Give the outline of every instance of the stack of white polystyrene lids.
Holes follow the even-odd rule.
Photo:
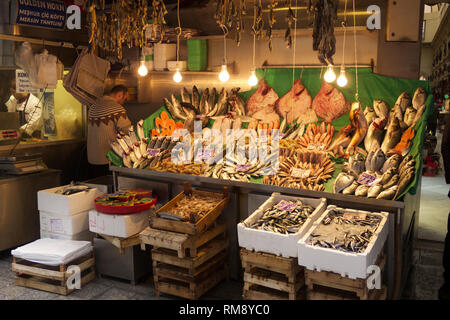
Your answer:
[[[52,266],[56,266],[62,264],[67,264],[76,259],[92,252],[93,248],[91,242],[87,241],[62,240],[45,238],[47,239],[40,239],[12,250],[11,253],[14,257],[27,260],[33,262]]]

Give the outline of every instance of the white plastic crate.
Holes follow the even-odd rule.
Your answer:
[[[62,216],[52,213],[41,211],[39,215],[40,215],[40,227],[42,231],[62,234],[69,235],[74,235],[79,233],[83,231],[89,230],[89,211],[85,211],[74,215],[68,216]]]
[[[367,278],[367,268],[375,264],[378,257],[383,248],[387,238],[388,232],[388,212],[371,212],[358,210],[339,208],[333,205],[330,205],[303,237],[298,242],[298,261],[299,265],[303,266],[310,270],[327,271],[337,273],[344,277],[354,279],[358,278],[363,279]],[[382,217],[381,221],[378,227],[375,231],[366,249],[363,253],[353,253],[340,251],[332,249],[309,245],[310,237],[319,226],[330,210],[334,210],[339,212],[358,213],[363,213],[377,215]]]
[[[88,241],[92,241],[94,237],[95,234],[91,232],[88,230],[83,231],[77,234],[71,235],[67,235],[58,233],[54,233],[40,230],[40,235],[41,239],[47,238],[54,239],[67,240]]]
[[[47,212],[63,216],[70,216],[81,212],[88,211],[94,208],[94,199],[103,194],[96,188],[90,189],[84,192],[81,192],[70,195],[65,195],[57,194],[54,192],[67,186],[64,186],[54,188],[38,191],[38,210]]]
[[[257,221],[263,214],[265,210],[277,204],[282,200],[291,201],[295,201],[299,200],[303,203],[311,206],[315,208],[314,212],[309,217],[297,233],[287,235],[263,230],[259,230],[246,227],[242,222],[237,225],[239,246],[252,251],[269,253],[286,257],[297,257],[298,251],[297,242],[313,224],[316,219],[325,211],[327,203],[326,198],[316,199],[282,195],[279,193],[273,193],[270,198],[266,201],[252,214],[244,221],[247,225],[251,225]]]
[[[134,235],[140,232],[149,226],[149,220],[150,210],[144,211],[140,213],[127,215],[114,215],[101,213],[94,210],[89,210],[89,231],[97,233],[117,237],[126,238]]]

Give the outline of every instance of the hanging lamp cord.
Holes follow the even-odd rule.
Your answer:
[[[347,0],[345,0],[344,15],[344,21],[342,21],[342,25],[344,33],[343,36],[343,45],[342,64],[342,68],[344,68],[345,64],[345,53],[346,37],[346,33],[347,17],[347,13],[346,15],[347,9]]]
[[[355,67],[356,85],[356,93],[355,95],[356,101],[359,101],[359,94],[358,75],[358,71],[357,54],[356,35],[356,25],[355,4],[355,0],[353,0],[353,17],[354,23],[353,27],[354,31],[354,42],[355,60]]]
[[[178,69],[179,56],[180,38],[180,37],[182,34],[182,32],[180,20],[180,0],[178,0],[177,3],[177,11],[178,27],[176,28],[177,38],[177,67]]]

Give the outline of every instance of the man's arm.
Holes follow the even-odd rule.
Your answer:
[[[42,113],[42,109],[43,105],[41,100],[38,105],[26,108],[25,109],[25,110],[29,109],[30,113],[29,114],[28,124],[29,125],[25,124],[20,128],[26,133],[31,136],[32,134],[35,130],[39,130],[41,117]]]
[[[119,129],[126,133],[128,133],[128,130],[132,124],[128,117],[129,116],[124,116],[126,117],[120,117],[117,122],[116,125],[117,129]]]

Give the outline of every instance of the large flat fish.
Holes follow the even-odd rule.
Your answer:
[[[325,122],[330,123],[334,120],[349,112],[351,105],[340,91],[330,84],[324,81],[319,92],[314,99],[312,103],[312,107],[315,112],[319,117],[323,118]]]
[[[286,117],[289,124],[297,120],[301,120],[305,124],[316,122],[317,118],[316,114],[312,108],[312,99],[307,90],[302,84],[301,79],[297,79],[291,89],[282,97],[275,102],[275,110],[280,117]]]
[[[273,106],[279,98],[278,94],[270,87],[263,78],[259,83],[256,91],[249,98],[246,103],[246,114],[251,116],[255,113],[261,109],[263,109],[268,106]]]

